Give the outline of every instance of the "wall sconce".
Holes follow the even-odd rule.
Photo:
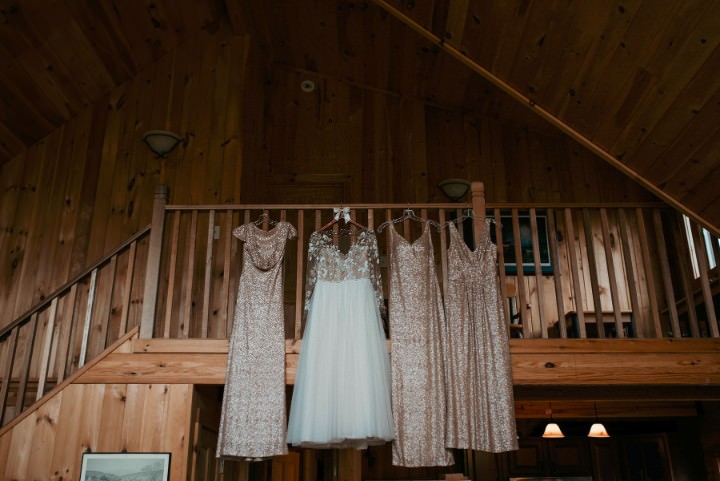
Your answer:
[[[558,424],[553,421],[551,403],[549,406],[550,422],[546,426],[544,431],[542,435],[543,438],[564,438],[564,435],[561,430]]]
[[[470,182],[464,179],[454,178],[450,178],[442,181],[438,184],[438,186],[446,197],[450,199],[451,201],[456,202],[463,198],[468,192],[470,188]]]
[[[597,408],[596,403],[594,403],[595,419],[595,423],[591,427],[588,434],[588,437],[593,438],[609,438],[610,436],[607,431],[603,424],[598,421]]]
[[[161,130],[152,130],[145,133],[142,140],[147,144],[151,151],[159,157],[164,158],[174,149],[183,138],[173,132]]]

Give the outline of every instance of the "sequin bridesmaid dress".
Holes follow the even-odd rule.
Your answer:
[[[287,453],[286,436],[285,367],[283,299],[283,262],[286,240],[296,236],[295,228],[287,222],[280,222],[269,231],[260,230],[255,224],[249,223],[236,228],[232,234],[244,242],[242,273],[240,278],[229,350],[226,382],[222,406],[217,453],[218,457],[258,459]]]
[[[497,251],[489,236],[490,221],[486,220],[475,250],[470,250],[453,224],[449,223],[450,241],[448,252],[448,275],[445,304],[448,329],[447,346],[447,447],[478,450],[496,453],[518,449],[514,410],[513,387],[508,339],[508,329],[500,294],[496,262]]]
[[[433,247],[428,224],[425,222],[421,236],[411,243],[398,234],[393,225],[389,224],[389,238],[390,294],[389,298],[392,380],[392,401],[396,436],[392,448],[393,465],[408,467],[452,465],[454,461],[451,452],[445,448],[446,409],[444,388],[445,380],[443,345],[445,324],[442,302],[436,271]]]

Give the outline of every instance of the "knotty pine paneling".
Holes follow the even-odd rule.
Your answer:
[[[171,452],[170,479],[174,481],[186,480],[186,476],[192,395],[192,384],[71,384],[0,437],[0,480],[46,479],[57,478],[79,480],[82,454],[87,451],[96,452]]]
[[[160,183],[169,183],[174,201],[192,203],[239,202],[239,182],[242,163],[244,101],[259,96],[244,91],[250,38],[231,35],[225,26],[211,32],[201,31],[183,48],[173,51],[143,71],[134,79],[120,86],[20,155],[0,167],[0,310],[3,314],[0,326],[7,324],[64,282],[150,222],[153,188]],[[152,129],[169,129],[181,133],[187,140],[167,160],[154,157],[141,140],[143,132]]]
[[[556,201],[561,202],[650,200],[651,196],[636,184],[587,152],[580,146],[560,136],[553,137],[486,117],[475,117],[465,112],[445,109],[381,90],[368,88],[353,82],[284,67],[275,67],[272,71],[272,81],[266,86],[263,143],[257,155],[249,155],[258,164],[245,168],[242,198],[247,201],[285,201],[269,194],[274,185],[282,184],[289,192],[293,185],[341,183],[345,188],[337,202],[400,202],[445,201],[436,183],[448,176],[484,180],[488,201]],[[317,87],[311,92],[303,92],[300,87],[302,80],[312,80]]]
[[[444,201],[436,183],[449,176],[485,180],[488,201],[645,201],[651,195],[564,137],[552,137],[515,125],[447,109],[345,80],[278,65],[265,72],[263,53],[253,37],[233,35],[221,24],[215,31],[203,31],[144,70],[17,157],[0,167],[0,312],[4,312],[0,325],[5,325],[67,279],[150,222],[153,188],[160,183],[169,184],[172,202],[190,204],[236,202],[389,202]],[[144,131],[159,128],[174,130],[184,136],[184,143],[166,159],[155,158],[141,141]],[[316,82],[315,91],[305,94],[299,86],[307,78]],[[225,328],[210,326],[210,332],[223,333]]]

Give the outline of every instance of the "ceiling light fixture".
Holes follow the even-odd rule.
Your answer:
[[[588,433],[588,437],[593,438],[609,438],[610,436],[607,431],[603,424],[598,421],[597,406],[594,402],[595,421],[592,425]]]
[[[548,410],[550,417],[550,422],[546,426],[544,431],[542,435],[543,438],[564,438],[564,435],[561,430],[557,423],[553,422],[552,411],[551,403],[549,403],[549,410]]]

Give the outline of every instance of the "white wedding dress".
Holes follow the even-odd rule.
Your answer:
[[[333,243],[331,235],[316,231],[310,237],[308,255],[308,269],[305,306],[307,317],[291,405],[287,437],[288,443],[297,446],[324,448],[365,448],[369,445],[382,444],[395,438],[391,408],[389,359],[381,317],[384,308],[376,236],[371,230],[359,232],[356,241],[345,254]]]

